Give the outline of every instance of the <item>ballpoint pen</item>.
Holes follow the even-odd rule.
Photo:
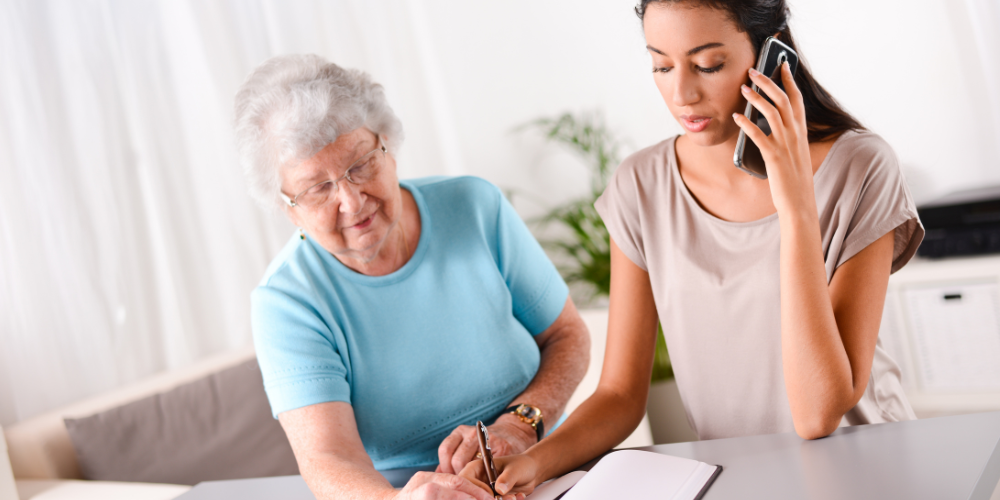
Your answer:
[[[476,427],[478,435],[480,451],[484,464],[489,484],[495,499],[501,498],[496,492],[495,485],[498,475],[496,471],[489,443],[489,438],[487,430],[482,421],[477,421]]]

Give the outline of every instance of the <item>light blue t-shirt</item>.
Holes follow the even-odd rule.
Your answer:
[[[534,337],[550,326],[562,311],[569,290],[528,229],[498,189],[487,181],[472,177],[433,177],[399,182],[415,198],[423,226],[415,254],[400,270],[385,276],[365,276],[346,267],[311,238],[303,240],[296,234],[270,265],[259,286],[252,292],[252,325],[256,351],[273,414],[323,402],[340,401],[351,403],[363,445],[378,470],[435,465],[439,443],[458,425],[493,421],[532,380],[539,366],[540,354]]]

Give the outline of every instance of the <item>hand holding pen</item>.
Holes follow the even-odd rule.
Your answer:
[[[497,482],[499,475],[495,463],[489,441],[489,434],[485,425],[480,420],[476,425],[476,429],[479,442],[480,451],[476,458],[466,466],[461,475],[472,481],[478,482],[481,480],[487,483],[490,491],[493,495],[495,499],[514,500],[524,500],[526,494],[522,492],[511,493],[507,495],[501,495],[497,490]]]

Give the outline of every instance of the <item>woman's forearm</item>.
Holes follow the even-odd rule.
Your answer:
[[[652,351],[655,345],[658,319],[648,273],[635,265],[611,239],[611,264],[612,268],[607,339],[600,382],[595,392],[576,409],[562,426],[526,453],[533,458],[541,470],[535,479],[544,480],[565,473],[607,451],[621,442],[634,430],[644,416],[652,364]],[[599,336],[605,332],[594,332]]]
[[[386,499],[395,495],[395,491],[389,483],[375,468],[358,434],[352,406],[344,402],[329,402],[302,407],[279,414],[279,419],[294,453],[301,474],[318,499]]]
[[[544,440],[526,451],[540,466],[539,478],[547,479],[564,474],[593,459],[620,443],[632,433],[645,414],[645,401],[647,393],[636,394],[636,390],[626,394],[600,388],[574,411],[563,425]]]
[[[384,500],[393,498],[397,492],[384,477],[371,466],[370,462],[366,464],[330,453],[316,453],[298,458],[300,473],[318,500],[352,500],[373,499]]]
[[[658,320],[648,274],[625,256],[613,239],[611,245],[612,276],[606,349],[600,382],[595,392],[576,409],[562,426],[526,452],[541,468],[535,480],[544,480],[563,474],[609,450],[627,438],[644,416],[652,365],[652,350],[655,345]],[[594,332],[599,336],[605,332]]]
[[[780,262],[781,316],[781,342],[784,376],[791,410],[796,430],[801,437],[809,438],[824,437],[835,429],[844,413],[853,405],[854,388],[852,369],[834,314],[823,258],[820,229],[815,211],[802,210],[796,214],[779,214],[781,233]]]
[[[562,339],[553,339],[542,351],[538,372],[526,389],[513,400],[514,403],[527,403],[538,407],[543,413],[546,424],[550,427],[558,421],[564,410],[568,401],[585,374],[589,363],[589,340],[584,329]]]
[[[526,389],[514,399],[511,403],[524,403],[538,407],[543,413],[544,422],[549,429],[559,420],[569,399],[586,373],[590,355],[590,339],[586,327],[571,300],[567,299],[564,311],[549,330],[539,335],[540,359],[539,368],[535,376]]]

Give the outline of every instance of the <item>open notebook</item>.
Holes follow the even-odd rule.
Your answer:
[[[697,461],[673,456],[635,450],[621,450],[605,455],[589,472],[575,471],[541,485],[526,499],[531,500],[605,500],[611,498],[652,498],[668,500],[699,500],[722,470],[722,466],[712,465]]]

